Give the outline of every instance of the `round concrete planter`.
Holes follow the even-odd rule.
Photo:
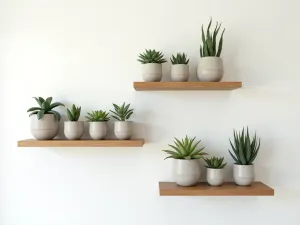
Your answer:
[[[45,114],[39,121],[36,114],[30,116],[31,121],[31,125],[30,128],[32,136],[39,140],[50,140],[54,138],[58,133],[58,121],[54,116],[53,114]]]
[[[65,121],[64,124],[64,133],[67,139],[72,140],[76,140],[81,139],[82,136],[84,131],[84,122],[82,121]]]
[[[114,132],[116,137],[121,140],[127,140],[131,138],[132,136],[132,121],[115,121],[114,126]]]
[[[200,163],[198,159],[189,160],[185,160],[175,159],[175,165],[174,178],[176,183],[181,186],[190,186],[194,185],[198,182],[201,175]]]
[[[142,64],[143,68],[143,78],[145,82],[160,82],[162,78],[162,64],[154,63],[152,63]]]
[[[97,140],[101,140],[106,138],[108,130],[108,126],[107,122],[89,122],[89,133],[92,139]]]
[[[171,80],[177,82],[184,82],[188,81],[189,77],[189,66],[185,64],[176,64],[171,66]]]
[[[220,82],[223,77],[224,71],[222,58],[218,57],[202,57],[201,59],[200,57],[199,63],[197,69],[197,76],[199,80],[199,81],[206,82]]]
[[[207,168],[206,174],[206,178],[209,185],[214,186],[219,186],[223,184],[224,182],[224,169],[219,169]]]
[[[242,186],[246,186],[251,185],[254,181],[255,178],[254,165],[240,165],[234,164],[233,171],[233,177],[236,184]]]

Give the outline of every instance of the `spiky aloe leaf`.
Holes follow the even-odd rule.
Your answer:
[[[222,51],[223,41],[223,35],[225,31],[225,29],[224,29],[221,36],[218,47],[218,51],[216,56],[219,57],[220,57]]]

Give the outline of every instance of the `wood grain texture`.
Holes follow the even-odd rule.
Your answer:
[[[56,140],[58,139],[52,140],[42,140],[28,139],[26,140],[22,140],[18,141],[18,147],[141,147],[145,144],[143,139],[119,140]]]
[[[231,90],[239,88],[243,87],[242,86],[242,82],[134,82],[133,86],[135,90],[140,91],[160,91],[189,90]]]
[[[275,190],[260,182],[255,182],[250,186],[239,186],[232,182],[228,182],[219,187],[213,187],[203,182],[199,183],[195,186],[187,187],[178,186],[175,182],[159,182],[160,196],[274,196],[274,191]]]

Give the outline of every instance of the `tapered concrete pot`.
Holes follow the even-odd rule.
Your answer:
[[[254,182],[255,178],[254,165],[240,165],[234,164],[233,171],[233,177],[236,184],[242,186],[248,186],[252,184]]]
[[[160,82],[162,78],[162,65],[163,64],[153,63],[142,64],[143,68],[143,73],[142,73],[144,81],[147,82]]]
[[[107,137],[108,129],[108,123],[106,122],[89,122],[89,133],[92,139],[96,140],[100,140],[105,139],[106,135]]]
[[[199,63],[197,69],[197,78],[202,82],[219,82],[223,78],[224,70],[223,66],[223,62],[222,58],[218,57],[202,57],[201,59],[200,57]]]
[[[84,131],[84,122],[82,121],[65,121],[64,124],[64,133],[67,139],[72,140],[76,140],[81,139],[82,136]]]
[[[171,66],[171,80],[177,82],[184,82],[188,81],[189,77],[189,66],[185,64],[176,64]]]
[[[211,168],[207,168],[206,174],[206,178],[209,185],[214,186],[219,186],[223,184],[224,182],[224,169],[217,169]]]
[[[198,159],[188,160],[175,159],[174,163],[175,163],[174,179],[177,185],[184,186],[192,186],[196,184],[199,180],[201,175],[201,172],[200,163]]]
[[[30,128],[32,136],[38,140],[50,140],[57,136],[58,132],[58,121],[53,114],[45,114],[39,121],[36,114],[30,116],[31,123]]]
[[[114,133],[117,138],[118,139],[123,140],[127,140],[131,138],[132,137],[133,129],[133,122],[131,121],[115,121],[114,126]]]

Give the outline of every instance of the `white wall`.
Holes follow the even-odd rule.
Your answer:
[[[300,177],[299,124],[300,120],[299,93],[299,42],[300,36],[298,11],[300,4],[297,0],[247,0],[184,0],[125,0],[104,1],[100,0],[0,0],[0,98],[1,106],[0,129],[1,133],[0,150],[0,225],[7,225],[125,225],[208,224],[249,224],[299,225]],[[181,137],[187,134],[201,139],[208,152],[220,156],[225,156],[228,163],[232,163],[227,150],[233,127],[237,129],[247,125],[257,131],[262,141],[261,151],[256,162],[257,179],[275,188],[276,197],[158,197],[158,181],[171,181],[171,161],[162,161],[165,156],[161,150],[176,137]],[[83,115],[90,110],[111,108],[111,103],[131,102],[135,109],[134,119],[137,123],[136,136],[144,137],[147,142],[143,148],[59,148],[55,149],[39,148],[16,148],[17,140],[31,137],[26,109],[35,104],[33,96],[50,96],[67,104],[75,103],[83,106]],[[137,54],[147,48],[155,48],[164,52],[167,57],[178,51],[186,51],[191,59],[191,73],[195,76],[200,40],[200,28],[202,23],[207,24],[210,16],[215,20],[223,21],[226,30],[223,56],[226,69],[224,80],[243,80],[243,89],[226,92],[134,92],[131,82],[141,80],[140,67],[136,60]],[[169,73],[169,64],[165,64],[165,74]]]

